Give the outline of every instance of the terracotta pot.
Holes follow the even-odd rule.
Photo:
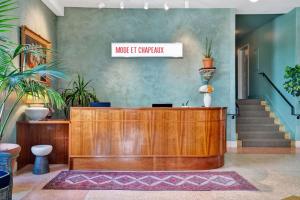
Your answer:
[[[16,144],[8,143],[0,143],[0,152],[6,152],[12,154],[12,159],[11,164],[13,172],[15,172],[17,169],[17,157],[18,157],[21,150],[21,149],[20,145]]]
[[[203,61],[203,68],[213,68],[214,64],[213,58],[204,58]]]

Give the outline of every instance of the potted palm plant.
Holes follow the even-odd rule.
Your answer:
[[[214,61],[212,55],[212,40],[207,38],[206,37],[205,46],[205,50],[204,57],[202,61],[203,61],[203,68],[213,68],[214,64]]]
[[[71,81],[72,88],[68,88],[63,90],[61,94],[66,104],[65,111],[65,115],[68,119],[69,117],[70,107],[89,107],[91,102],[98,102],[98,99],[95,92],[94,88],[90,86],[91,80],[86,82],[84,78],[78,74],[77,79],[72,82]]]
[[[39,98],[47,98],[50,105],[59,109],[63,108],[65,104],[61,96],[57,91],[35,78],[37,76],[46,76],[52,78],[63,78],[63,73],[58,71],[54,68],[58,63],[54,61],[50,63],[38,65],[31,69],[26,69],[22,70],[19,66],[15,66],[14,61],[22,54],[32,54],[46,56],[45,51],[50,51],[39,46],[31,45],[22,45],[16,44],[5,37],[4,32],[10,32],[13,28],[17,28],[11,23],[17,18],[9,18],[8,12],[15,9],[15,3],[11,0],[0,0],[0,152],[8,152],[14,155],[12,163],[14,165],[17,156],[20,151],[20,145],[3,143],[2,141],[7,125],[11,119],[12,115],[20,103],[23,97],[30,95]]]

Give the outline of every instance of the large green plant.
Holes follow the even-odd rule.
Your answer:
[[[16,28],[15,24],[10,24],[17,18],[9,17],[9,12],[16,8],[15,2],[11,0],[0,0],[0,96],[0,142],[4,134],[5,129],[13,113],[24,96],[30,95],[34,97],[48,99],[50,106],[60,109],[64,107],[64,101],[58,92],[52,88],[36,79],[35,76],[47,76],[50,78],[60,78],[64,77],[64,74],[54,69],[58,62],[52,62],[49,64],[42,64],[30,69],[24,69],[24,67],[15,66],[14,61],[23,53],[25,60],[27,54],[33,54],[37,56],[46,56],[46,52],[50,50],[44,49],[39,46],[33,45],[22,45],[16,44],[5,37],[4,33],[12,31],[12,28]]]
[[[71,81],[72,88],[65,89],[61,94],[66,104],[65,111],[66,118],[67,117],[69,117],[70,107],[87,107],[89,106],[91,102],[96,102],[98,101],[94,88],[90,86],[91,81],[85,81],[83,77],[81,77],[78,73],[77,78],[77,79],[72,82]]]
[[[287,79],[285,83],[284,82],[284,87],[287,91],[288,92],[293,95],[293,96],[298,97],[300,96],[300,65],[296,65],[295,67],[291,67],[287,66],[285,70],[285,73],[284,78]]]

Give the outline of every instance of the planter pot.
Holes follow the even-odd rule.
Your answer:
[[[203,68],[213,68],[214,64],[213,58],[205,58],[201,61],[203,61]]]
[[[44,120],[47,116],[49,113],[49,109],[44,107],[29,107],[25,109],[25,114],[29,120],[37,121]]]
[[[209,93],[204,93],[204,106],[207,107],[211,107],[212,99],[211,94]]]
[[[0,143],[0,152],[6,152],[11,154],[12,156],[11,167],[12,165],[12,170],[14,173],[17,169],[17,157],[18,157],[21,150],[21,149],[20,145],[16,144],[8,143]]]

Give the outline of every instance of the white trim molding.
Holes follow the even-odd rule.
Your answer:
[[[227,141],[227,148],[237,148],[238,146],[238,141]]]
[[[290,11],[296,7],[300,7],[300,1],[298,0],[262,0],[256,3],[253,3],[247,0],[227,0],[229,1],[221,0],[191,0],[189,6],[190,9],[197,8],[231,8],[235,10],[236,14],[272,14],[276,13],[279,14],[286,13]],[[101,2],[105,3],[105,8],[120,8],[120,0],[55,0],[65,7],[77,7],[94,8],[98,8]],[[184,0],[175,0],[165,1],[155,0],[151,1],[149,0],[149,7],[153,8],[164,9],[164,2],[168,2],[168,7],[172,8],[185,8]],[[134,8],[143,9],[146,1],[136,0],[122,0],[124,4],[125,8]],[[54,0],[47,0],[48,2]]]
[[[292,146],[297,147],[295,148],[300,148],[300,141],[292,141]]]
[[[43,3],[57,16],[64,16],[64,7],[59,0],[42,0]]]

